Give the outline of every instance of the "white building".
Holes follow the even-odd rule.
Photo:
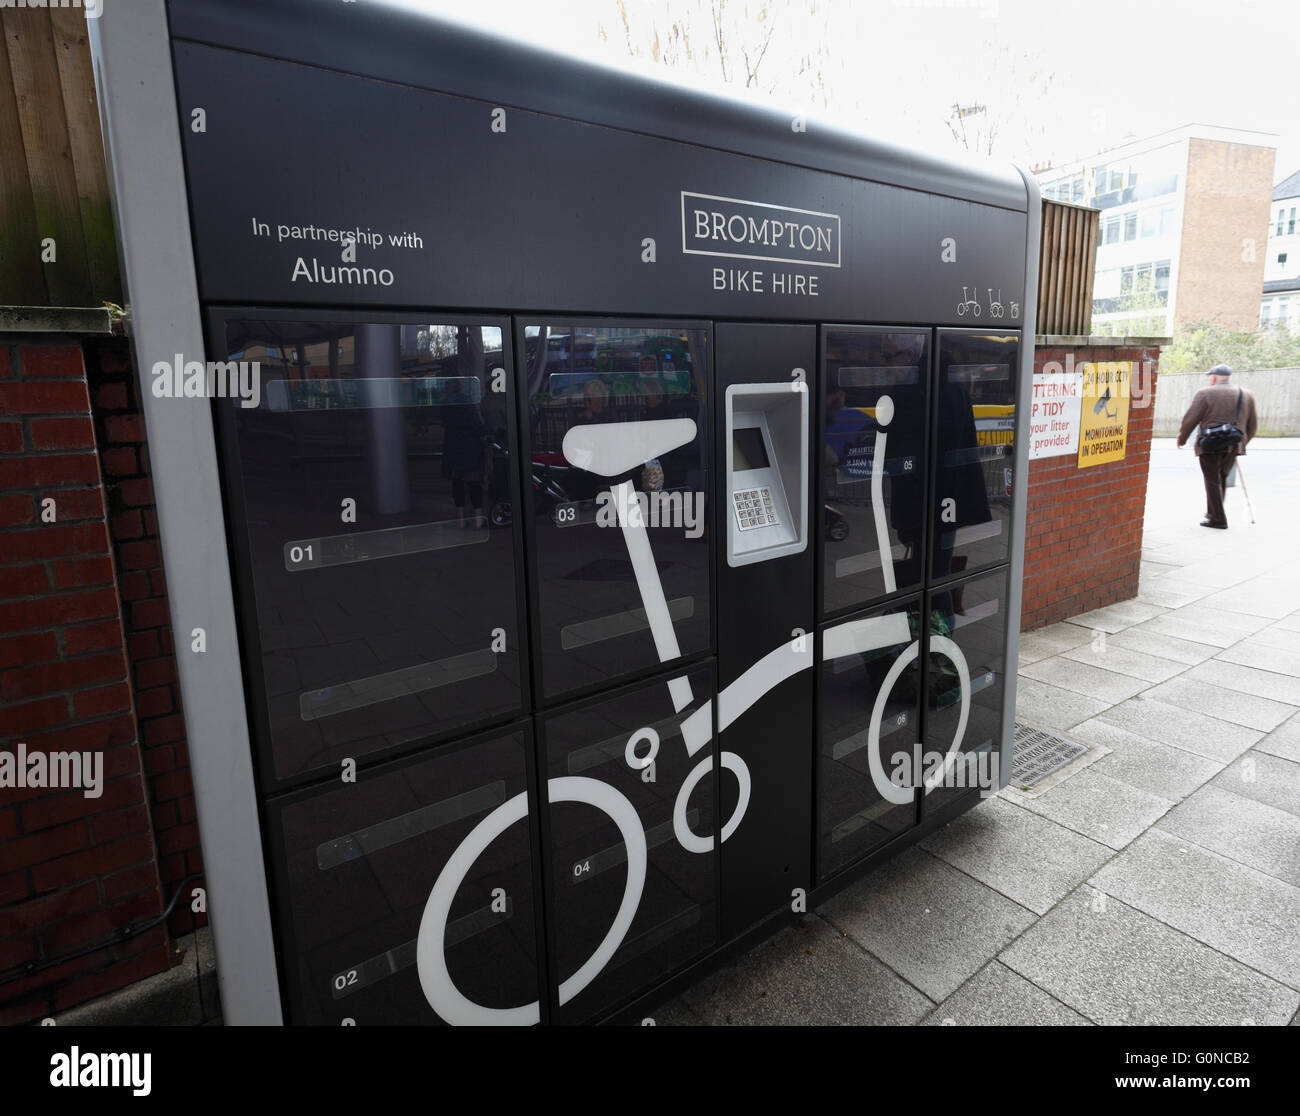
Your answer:
[[[1260,312],[1260,325],[1284,326],[1294,332],[1300,329],[1300,224],[1297,219],[1300,208],[1300,170],[1284,180],[1274,189],[1267,244],[1263,290]]]
[[[1274,135],[1205,125],[1189,125],[1036,173],[1045,198],[1101,209],[1093,299],[1095,333],[1169,336],[1179,322],[1214,319],[1232,328],[1255,328],[1255,292],[1262,289],[1262,261],[1243,244],[1257,244],[1263,230],[1273,175]]]

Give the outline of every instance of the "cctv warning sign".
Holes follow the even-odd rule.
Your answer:
[[[1100,362],[1084,365],[1077,467],[1082,468],[1123,460],[1126,452],[1131,386],[1131,362]]]

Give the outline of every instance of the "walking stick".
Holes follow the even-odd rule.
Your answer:
[[[1246,501],[1250,517],[1250,521],[1253,525],[1256,522],[1253,514],[1253,507],[1250,500],[1244,477],[1244,472],[1241,467],[1239,456],[1234,463]]]

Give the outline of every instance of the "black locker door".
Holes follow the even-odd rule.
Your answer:
[[[923,817],[967,793],[975,786],[999,786],[998,773],[991,765],[1000,756],[1005,677],[1008,569],[1002,568],[930,591],[926,598],[929,648],[926,683],[925,746]]]
[[[822,333],[821,446],[818,462],[821,505],[822,583],[821,615],[862,607],[888,595],[916,590],[924,575],[924,543],[927,464],[926,440],[929,430],[930,331],[900,328],[827,325]]]
[[[350,1018],[357,1025],[536,1022],[539,1014],[537,924],[525,775],[531,734],[525,722],[507,732],[446,745],[363,771],[355,784],[335,783],[272,800],[267,806],[272,868],[281,914],[281,962],[289,990],[288,1018],[295,1023],[337,1025]]]
[[[709,427],[710,335],[705,324],[654,324],[581,320],[546,321],[524,318],[517,321],[526,380],[523,407],[529,553],[534,602],[533,633],[543,703],[609,686],[673,660],[704,654],[712,648],[710,534],[707,526],[711,444]]]
[[[938,331],[934,410],[935,421],[931,524],[931,581],[941,581],[1003,562],[1009,559],[1014,457],[1014,434],[1019,334],[946,329]]]
[[[550,953],[557,1021],[578,1023],[602,1016],[676,971],[717,943],[717,845],[714,820],[716,748],[711,744],[713,669],[705,664],[683,675],[696,698],[695,708],[677,712],[671,686],[678,675],[671,673],[620,690],[611,696],[585,700],[538,719],[547,782],[545,828]]]
[[[914,777],[919,757],[922,662],[920,658],[921,598],[915,595],[825,626],[821,634],[820,737],[818,792],[818,878],[821,882],[912,827],[916,820]]]
[[[214,317],[214,345],[232,361],[258,362],[261,389],[258,407],[218,399],[226,485],[264,790],[334,771],[344,758],[362,762],[521,712],[524,656],[519,604],[523,570],[512,515],[518,487],[513,453],[515,421],[509,332],[504,321],[483,319],[358,320],[341,315],[271,317],[252,314]]]

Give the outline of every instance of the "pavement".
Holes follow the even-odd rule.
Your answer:
[[[1227,532],[1200,528],[1205,498],[1193,455],[1164,439],[1153,442],[1139,596],[1022,636],[1017,718],[1088,746],[1087,752],[1031,790],[1005,789],[652,1014],[657,1024],[1011,1024],[1034,1025],[1155,1024],[1297,1025],[1300,1009],[1300,587],[1295,566],[1300,547],[1300,439],[1258,439],[1242,463],[1255,523],[1240,487],[1229,492]]]

